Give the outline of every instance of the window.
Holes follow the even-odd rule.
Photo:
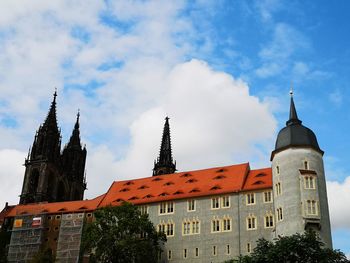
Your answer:
[[[214,197],[216,198],[212,198],[212,209],[219,209],[220,207],[220,198],[218,197]]]
[[[227,218],[224,218],[223,221],[223,231],[231,231],[231,221],[232,223],[231,219]]]
[[[278,166],[276,166],[276,172],[278,176],[280,173],[280,167]]]
[[[213,256],[217,256],[217,246],[214,245],[212,248],[212,252]]]
[[[277,208],[277,221],[282,221],[283,219],[283,212],[281,207],[279,208]]]
[[[167,230],[166,235],[169,236],[174,236],[174,224],[172,223],[168,223],[167,226]]]
[[[271,191],[267,191],[265,192],[264,193],[264,203],[271,203],[272,201],[272,193]]]
[[[229,255],[230,255],[230,245],[228,245],[230,244],[226,245],[226,254]]]
[[[162,214],[170,214],[174,213],[174,202],[162,202],[164,203],[160,203],[159,208],[159,212],[160,216]]]
[[[212,230],[213,234],[215,232],[220,232],[220,221],[219,219],[216,219],[212,220]]]
[[[265,221],[264,219],[265,223],[265,228],[270,228],[274,226],[274,218],[272,214],[269,214],[265,216]]]
[[[309,166],[308,161],[304,161],[304,169],[307,170],[309,169]]]
[[[282,194],[282,192],[281,183],[279,182],[277,183],[276,183],[275,187],[276,191],[275,189],[276,193],[276,196],[278,196]]]
[[[187,249],[183,249],[183,258],[187,258],[188,254],[187,253]]]
[[[249,193],[247,194],[246,195],[246,204],[249,205],[254,205],[255,203],[255,193]]]
[[[195,200],[188,200],[187,203],[188,207],[187,205],[187,211],[191,212],[189,211],[195,211],[196,209],[195,204]]]
[[[230,206],[230,197],[228,196],[223,196],[222,199],[222,207],[225,208],[229,208]]]
[[[195,257],[199,257],[199,248],[195,248]]]
[[[172,250],[168,250],[168,260],[171,260],[172,258]]]
[[[141,205],[143,206],[139,206],[140,213],[143,215],[146,214],[148,214],[148,206],[146,205]]]
[[[304,185],[305,189],[315,189],[316,185],[315,181],[315,177],[313,176],[305,176],[304,179]]]
[[[317,202],[314,200],[307,200],[306,205],[307,203],[307,211],[306,209],[307,215],[316,215],[318,214],[317,207]]]
[[[158,232],[163,232],[165,233],[167,237],[171,237],[174,236],[175,229],[175,225],[174,223],[170,221],[171,222],[166,223],[163,221],[162,223],[158,224]]]
[[[247,243],[247,252],[250,253],[251,251],[251,244],[249,243]]]
[[[200,232],[200,221],[197,219],[195,219],[191,221],[189,220],[185,220],[183,223],[183,235],[188,235],[199,234]]]
[[[56,217],[54,217],[58,220],[61,219],[61,215],[56,215]]]
[[[183,222],[183,235],[190,235],[191,225],[191,223],[189,222]]]
[[[257,227],[256,217],[251,215],[247,217],[247,229],[250,230],[255,230]]]

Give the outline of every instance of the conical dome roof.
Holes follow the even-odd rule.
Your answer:
[[[302,125],[302,121],[298,119],[298,118],[293,98],[291,95],[290,114],[289,119],[286,123],[286,127],[285,127],[279,131],[275,145],[275,150],[272,152],[271,159],[272,160],[275,154],[278,152],[291,147],[303,147],[312,148],[317,151],[319,151],[322,155],[324,152],[320,148],[318,144],[316,136],[312,130]]]

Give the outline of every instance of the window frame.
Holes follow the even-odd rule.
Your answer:
[[[256,193],[254,192],[250,192],[252,193],[246,193],[246,205],[248,206],[255,205],[256,203]]]

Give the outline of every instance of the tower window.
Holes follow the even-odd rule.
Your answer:
[[[283,212],[282,207],[278,208],[277,209],[277,221],[282,221],[283,219]]]
[[[280,167],[278,166],[276,166],[276,172],[278,176],[280,173]]]
[[[309,166],[308,161],[304,161],[304,169],[307,170],[309,169]]]
[[[315,189],[316,184],[315,183],[315,177],[313,176],[305,176],[304,179],[304,185],[305,189]]]
[[[307,215],[316,215],[318,214],[317,207],[317,202],[314,200],[307,200],[306,204],[307,206],[307,211],[306,209]]]
[[[277,184],[276,182],[275,188],[276,196],[278,196],[282,194],[282,189],[281,184],[279,181]]]
[[[183,249],[183,258],[187,258],[188,255],[187,250],[188,249]]]

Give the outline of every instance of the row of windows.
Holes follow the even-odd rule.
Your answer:
[[[185,259],[187,259],[191,257],[197,258],[200,257],[200,251],[198,247],[196,248],[194,248],[191,252],[189,249],[185,248],[182,250],[182,257]],[[214,245],[213,244],[211,251],[213,256],[218,256],[219,252],[219,250],[218,246]],[[224,246],[225,255],[231,255],[231,246],[228,244]],[[173,252],[172,250],[168,250],[167,253],[167,258],[168,260],[172,260],[173,258]],[[246,250],[249,254],[251,251],[251,245],[252,244],[248,243],[246,245]]]
[[[305,170],[309,170],[309,162],[305,160],[303,162],[303,169]],[[279,175],[280,175],[280,166],[276,166],[276,174]]]
[[[252,205],[256,204],[256,193],[247,193],[246,196],[246,204],[248,205]],[[266,203],[271,203],[272,201],[272,191],[267,191],[263,193],[263,202]]]

